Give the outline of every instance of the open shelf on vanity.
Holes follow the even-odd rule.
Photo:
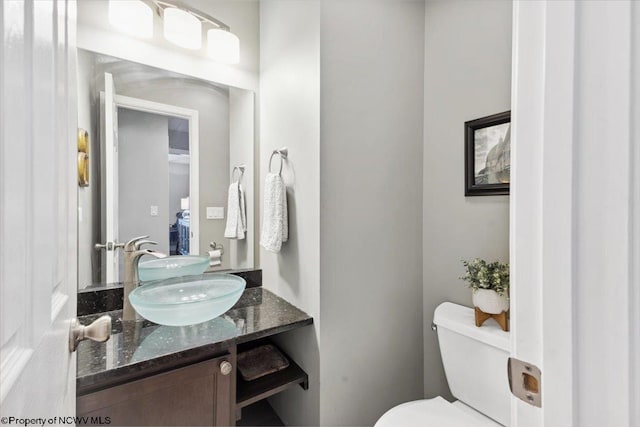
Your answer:
[[[236,409],[239,410],[256,402],[274,395],[297,385],[307,390],[309,385],[308,380],[308,374],[298,365],[284,352],[280,350],[285,357],[289,360],[289,366],[282,370],[251,381],[244,381],[239,374],[237,375],[236,394]],[[245,348],[239,348],[239,351],[243,351],[255,346],[253,342],[252,345]],[[270,343],[267,341],[263,341],[258,344]]]

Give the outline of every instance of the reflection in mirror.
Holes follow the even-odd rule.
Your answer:
[[[158,244],[152,248],[170,255],[211,254],[210,243],[215,242],[221,251],[214,251],[209,270],[253,268],[253,92],[246,91],[87,51],[78,50],[78,122],[89,134],[90,181],[88,187],[78,187],[79,218],[78,261],[79,288],[94,285],[121,282],[123,277],[122,244],[134,237],[146,235]],[[246,165],[241,181],[245,196],[247,232],[244,239],[224,239],[227,211],[228,190],[234,166]]]
[[[154,249],[170,255],[188,255],[190,251],[190,212],[189,207],[190,185],[189,181],[190,167],[190,146],[189,121],[179,117],[166,116],[158,113],[133,110],[118,106],[118,128],[117,171],[106,170],[104,175],[117,174],[117,185],[118,212],[109,213],[117,223],[116,228],[120,236],[150,235],[158,243]],[[151,218],[140,214],[148,210]],[[141,173],[141,170],[153,171],[153,173]],[[197,244],[198,236],[194,235],[193,241]],[[107,176],[107,182],[114,181]]]

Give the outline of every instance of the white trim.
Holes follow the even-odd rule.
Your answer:
[[[574,367],[575,351],[573,339],[574,308],[572,304],[574,281],[574,256],[575,250],[574,227],[574,153],[575,139],[574,134],[575,16],[575,4],[571,2],[548,2],[545,16],[546,39],[553,41],[545,46],[544,97],[544,132],[543,136],[541,188],[542,192],[542,254],[541,261],[542,315],[541,322],[543,342],[542,355],[544,370],[543,425],[559,425],[569,427],[575,425],[575,378]]]
[[[117,106],[134,110],[151,113],[187,119],[198,115],[198,111],[168,104],[161,103],[138,98],[117,94],[116,93],[115,100]]]
[[[199,227],[200,223],[199,216],[200,218],[199,198],[200,194],[199,189],[199,134],[199,118],[198,111],[191,110],[193,113],[189,121],[190,167],[190,176],[189,174],[190,188],[189,202],[190,208],[190,229],[191,233],[190,242],[190,254],[195,255],[199,254],[200,250]]]
[[[141,40],[116,32],[109,31],[93,26],[88,26],[80,22],[78,26],[77,47],[86,50],[154,67],[232,87],[254,91],[259,90],[259,83],[258,72],[246,70],[242,67],[217,63],[206,57],[199,57],[190,52],[162,47],[152,41]]]
[[[630,395],[631,401],[631,420],[640,423],[640,356],[640,305],[640,280],[640,252],[640,82],[637,78],[631,82],[631,120],[632,126],[631,133],[631,152],[629,157],[631,196],[632,201],[630,213],[630,223],[629,227],[631,239],[630,252],[631,263],[630,268],[630,283],[637,285],[630,287],[629,307],[631,315],[632,332],[629,358],[632,362],[631,369]],[[631,9],[632,29],[632,53],[631,76],[637,76],[640,71],[640,7],[637,2],[632,2]]]
[[[199,201],[199,112],[196,110],[184,108],[168,104],[160,103],[122,95],[115,95],[115,106],[139,111],[186,119],[189,121],[189,151],[190,157],[189,164],[190,168],[189,172],[190,190],[190,229],[191,233],[190,242],[190,254],[197,255],[200,249],[199,234],[199,218],[200,214]]]
[[[104,93],[103,97],[104,137],[104,143],[101,148],[104,159],[104,173],[105,221],[104,225],[105,233],[104,238],[106,242],[114,242],[117,235],[117,225],[115,227],[117,215],[117,185],[108,179],[116,174],[117,160],[115,153],[115,135],[117,131],[117,112],[114,108],[114,89],[113,78],[110,73],[105,73]],[[106,283],[112,283],[117,282],[117,267],[118,258],[113,251],[105,251],[106,266],[105,271],[105,275]]]
[[[543,27],[545,6],[543,2],[514,2],[513,12],[512,93],[512,126],[510,216],[510,261],[512,286],[510,290],[511,308],[511,326],[512,356],[542,367],[541,343],[542,337],[538,322],[542,311],[539,290],[542,257],[541,206],[541,174],[543,133],[540,125],[543,121],[544,67]],[[524,403],[512,396],[511,403],[511,426],[526,427],[541,426],[542,411]]]
[[[636,144],[630,157],[633,166],[632,179],[632,205],[630,219],[631,240],[630,257],[632,261],[630,267],[630,283],[637,285],[629,287],[629,306],[632,335],[630,337],[631,344],[629,358],[632,362],[630,368],[631,372],[630,381],[631,412],[630,416],[636,423],[640,423],[640,305],[640,262],[640,208],[640,166],[640,147],[638,142],[640,137],[640,113],[639,99],[635,99],[635,138]]]

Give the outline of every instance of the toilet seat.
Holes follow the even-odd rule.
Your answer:
[[[387,411],[376,423],[374,427],[409,427],[413,426],[432,427],[497,427],[501,425],[479,413],[473,416],[467,411],[460,408],[459,405],[453,404],[439,396],[435,398],[413,401],[401,404]]]

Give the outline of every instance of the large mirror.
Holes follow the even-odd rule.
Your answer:
[[[210,256],[210,270],[222,270],[252,268],[254,252],[253,175],[253,150],[254,96],[251,92],[84,50],[78,50],[78,108],[79,136],[87,135],[87,147],[79,148],[79,163],[86,181],[79,178],[78,203],[79,226],[78,249],[79,288],[121,282],[123,277],[122,244],[134,237],[145,235],[158,243],[153,249],[172,255],[200,254]],[[228,193],[230,182],[240,181],[244,194],[243,231],[228,239]]]

